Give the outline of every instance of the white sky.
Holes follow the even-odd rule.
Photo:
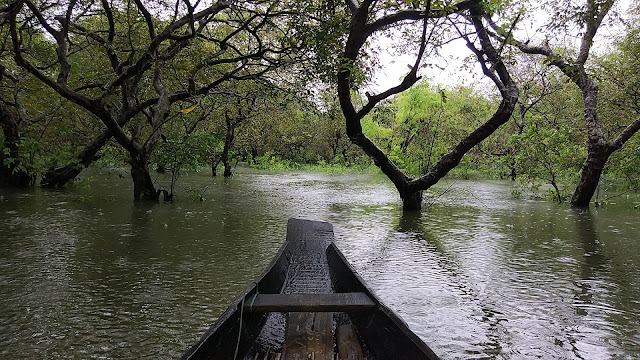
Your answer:
[[[465,69],[463,60],[471,54],[464,41],[457,40],[444,46],[441,51],[443,59],[427,58],[423,59],[423,63],[436,63],[442,70],[434,66],[430,68],[423,68],[418,72],[432,84],[439,84],[444,86],[467,85],[477,84],[481,89],[486,88],[490,93],[495,88],[494,84],[482,74],[478,65],[474,63],[471,69]],[[383,50],[380,54],[380,61],[383,66],[381,70],[377,72],[372,84],[362,90],[377,93],[399,84],[402,76],[408,72],[408,65],[412,65],[415,61],[415,54],[398,56]],[[536,17],[536,21],[525,21],[526,29],[521,30],[515,35],[521,39],[527,39],[537,32],[533,29],[539,28],[546,17],[546,13]],[[595,41],[594,50],[611,42],[611,36],[615,34],[616,29],[604,25],[598,31]],[[622,0],[618,2],[618,7],[623,15],[627,14],[633,0]],[[382,42],[391,40],[383,38]],[[533,43],[540,40],[534,38]]]

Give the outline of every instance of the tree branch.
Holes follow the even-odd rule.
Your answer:
[[[459,13],[463,11],[468,10],[481,2],[481,0],[463,0],[452,6],[451,10],[443,12],[439,10],[433,12],[431,6],[431,2],[430,0],[424,10],[405,10],[385,16],[375,21],[367,26],[366,33],[367,37],[375,32],[402,21],[411,20],[420,20],[425,18],[440,18],[448,16],[455,13]]]
[[[585,64],[588,58],[593,41],[597,31],[603,20],[614,3],[614,0],[607,0],[603,2],[596,0],[591,0],[589,4],[588,16],[591,18],[586,21],[587,27],[582,39],[581,45],[576,62],[583,65]]]
[[[611,142],[611,146],[616,150],[621,148],[626,142],[628,140],[636,133],[640,130],[640,117],[639,117],[625,128],[617,137],[614,141]]]
[[[163,41],[169,38],[174,31],[187,24],[193,20],[197,21],[216,14],[231,5],[232,0],[225,1],[220,1],[204,10],[191,16],[187,15],[169,25],[159,34],[152,39],[144,54],[140,57],[136,63],[126,68],[107,88],[108,89],[116,87],[122,84],[125,80],[134,76],[143,69],[148,68],[149,62],[153,59],[154,55]]]

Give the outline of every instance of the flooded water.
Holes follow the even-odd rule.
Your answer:
[[[434,204],[420,215],[403,215],[395,189],[380,175],[334,175],[311,173],[270,173],[241,169],[233,179],[211,179],[206,172],[181,178],[175,203],[133,204],[130,177],[118,171],[95,173],[78,188],[61,191],[0,192],[0,359],[177,358],[190,347],[225,308],[267,265],[285,238],[287,218],[296,217],[334,223],[337,245],[383,301],[401,315],[412,329],[444,359],[640,359],[640,212],[632,200],[623,199],[603,209],[581,212],[546,202],[512,198],[509,182],[457,182],[443,195],[449,184],[441,184],[433,193],[439,196]],[[186,193],[201,193],[205,201],[192,200]]]

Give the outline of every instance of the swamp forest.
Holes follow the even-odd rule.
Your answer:
[[[443,359],[632,359],[640,357],[640,265],[638,228],[640,197],[640,3],[635,0],[387,0],[205,0],[4,0],[0,1],[0,358],[179,358],[269,262],[284,239],[287,218],[298,217],[333,222],[338,246],[381,298]]]

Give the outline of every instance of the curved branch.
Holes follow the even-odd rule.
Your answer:
[[[379,102],[391,96],[407,90],[417,82],[421,77],[416,75],[425,52],[427,41],[426,32],[427,34],[427,19],[426,15],[423,19],[423,26],[420,47],[414,65],[406,76],[405,76],[400,84],[381,93],[376,95],[368,95],[368,103],[356,114],[360,119],[370,112]],[[430,9],[431,1],[429,0],[427,4],[427,9]]]
[[[229,0],[225,1],[221,1],[196,14],[185,16],[169,25],[159,34],[152,39],[144,54],[140,57],[136,63],[130,66],[117,77],[106,89],[110,89],[121,85],[126,80],[136,75],[143,69],[148,68],[148,63],[153,60],[154,55],[162,43],[162,42],[171,37],[172,32],[189,23],[192,21],[197,21],[216,14],[224,9],[228,8],[231,4],[233,0]]]
[[[585,64],[588,58],[594,37],[604,18],[612,7],[614,0],[607,0],[603,2],[594,1],[589,4],[590,5],[589,14],[592,18],[588,20],[586,30],[583,36],[579,53],[576,62],[583,65]]]
[[[152,41],[156,38],[156,34],[152,17],[151,15],[144,5],[145,4],[142,4],[141,0],[135,0],[136,6],[143,16],[147,25],[147,27],[149,32],[149,36]]]
[[[639,117],[625,128],[618,136],[616,139],[611,142],[611,146],[616,150],[621,148],[626,142],[628,140],[635,134],[640,130],[640,117]]]
[[[435,11],[431,8],[431,4],[430,0],[424,10],[405,10],[385,16],[375,21],[367,26],[367,36],[368,36],[375,32],[402,21],[411,20],[420,20],[426,18],[443,18],[455,13],[459,13],[463,11],[468,10],[477,5],[482,1],[480,0],[463,0],[452,6],[450,10],[446,11],[437,10]]]

